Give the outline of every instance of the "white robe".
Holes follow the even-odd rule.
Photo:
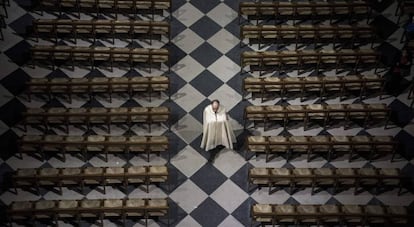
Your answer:
[[[215,148],[219,145],[223,145],[225,147],[229,149],[233,149],[233,143],[235,143],[236,139],[231,126],[227,119],[226,111],[224,107],[220,105],[216,114],[213,110],[211,104],[204,109],[203,116],[203,134],[202,141],[200,146],[207,151]]]

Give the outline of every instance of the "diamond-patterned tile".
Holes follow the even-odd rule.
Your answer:
[[[202,17],[203,17],[203,13],[191,4],[191,3],[188,2],[175,11],[173,13],[174,18],[178,21],[185,25],[185,26],[189,27],[195,22]]]
[[[200,93],[201,93],[205,96],[209,96],[217,89],[223,84],[223,82],[209,71],[208,70],[204,70],[204,71],[191,81],[190,83],[193,87],[197,87]]]
[[[227,180],[215,191],[209,196],[216,201],[219,205],[225,209],[228,213],[232,213],[236,208],[248,198],[248,194],[241,189],[235,184],[230,180]]]
[[[190,111],[201,102],[205,99],[205,96],[197,90],[194,86],[198,85],[196,84],[191,83],[193,84],[186,84],[176,93],[175,97],[173,97],[174,102],[181,106],[188,112]]]
[[[311,196],[309,188],[299,190],[291,196],[283,189],[268,195],[266,186],[260,190],[253,187],[247,191],[247,170],[252,167],[322,168],[354,168],[369,167],[384,168],[401,168],[403,173],[411,176],[414,171],[414,161],[408,162],[406,158],[412,158],[414,147],[413,111],[408,106],[412,103],[407,98],[407,87],[412,75],[397,82],[395,78],[384,72],[388,81],[386,89],[388,97],[380,100],[377,94],[373,94],[362,102],[367,103],[387,103],[394,111],[389,128],[384,129],[380,123],[365,129],[355,124],[348,128],[343,128],[343,122],[337,122],[324,131],[319,124],[313,124],[305,131],[302,124],[292,123],[286,131],[279,124],[265,131],[263,127],[243,129],[243,116],[245,105],[271,105],[283,103],[279,98],[261,103],[260,99],[242,101],[242,81],[247,76],[258,76],[258,73],[247,73],[247,67],[240,72],[240,55],[243,51],[258,50],[257,44],[249,46],[246,39],[243,48],[238,47],[240,27],[237,15],[239,1],[223,0],[204,1],[200,0],[178,0],[172,2],[171,43],[167,45],[167,39],[156,40],[150,45],[148,41],[136,39],[132,43],[116,38],[114,44],[101,38],[93,45],[117,47],[169,48],[172,71],[167,73],[167,66],[151,71],[140,68],[115,67],[112,73],[104,66],[91,71],[90,67],[61,67],[53,71],[44,67],[25,65],[29,59],[28,50],[31,45],[55,45],[47,39],[41,39],[37,42],[26,38],[26,28],[31,26],[32,18],[53,19],[57,16],[53,12],[42,15],[27,11],[31,3],[25,0],[11,1],[10,16],[6,20],[7,27],[3,31],[6,39],[0,42],[2,68],[0,74],[0,143],[2,150],[0,157],[0,183],[5,179],[1,176],[6,172],[20,167],[56,167],[158,165],[168,165],[169,171],[170,191],[163,184],[159,186],[151,185],[149,195],[139,188],[129,187],[126,194],[118,187],[109,187],[105,196],[101,187],[86,187],[87,198],[162,197],[170,196],[170,225],[175,226],[247,226],[251,224],[249,211],[252,203],[304,204],[315,203],[338,204],[345,203],[399,205],[413,206],[414,197],[410,191],[398,197],[395,190],[385,190],[378,195],[373,195],[371,191],[364,191],[354,197],[352,189],[343,191],[333,197],[328,190],[322,190]],[[88,161],[84,162],[79,156],[68,154],[65,163],[56,156],[51,156],[45,161],[26,155],[21,159],[13,156],[17,148],[15,142],[18,137],[25,134],[44,134],[37,127],[29,127],[28,133],[15,126],[24,107],[91,107],[96,106],[113,107],[158,106],[169,106],[172,111],[172,132],[165,127],[154,126],[151,133],[144,127],[134,125],[129,131],[125,125],[114,126],[111,135],[167,135],[170,141],[171,162],[167,162],[167,155],[152,155],[149,164],[142,155],[109,155],[109,162],[104,161],[101,154],[91,154]],[[244,160],[244,143],[248,135],[309,135],[392,135],[399,141],[399,151],[404,157],[397,156],[393,163],[390,155],[381,156],[370,163],[363,157],[357,157],[349,163],[347,155],[337,157],[328,163],[323,156],[316,156],[308,163],[305,155],[293,156],[288,163],[283,156],[278,156],[267,162],[262,154],[255,158],[248,154],[249,161]],[[149,102],[148,97],[136,95],[129,101],[126,95],[114,95],[112,104],[108,102],[107,95],[98,95],[88,102],[86,95],[75,95],[72,105],[60,97],[46,103],[45,96],[35,96],[30,102],[23,96],[24,82],[30,78],[83,77],[131,77],[140,76],[149,77],[158,75],[168,75],[171,82],[171,101],[164,95]],[[211,153],[200,149],[203,110],[214,99],[219,99],[228,112],[238,140],[234,150],[221,149],[213,163],[206,162]],[[404,44],[398,41],[404,29],[403,24],[397,25],[395,13],[396,1],[383,0],[373,5],[375,17],[371,21],[385,41],[377,47],[382,54],[383,63],[389,66],[395,63]],[[31,192],[21,191],[16,195],[0,191],[0,208],[14,200],[37,199],[81,199],[85,197],[75,188],[64,188],[63,195],[45,189],[41,190],[42,197],[38,197]],[[107,134],[105,127],[94,127],[87,133],[84,127],[70,126],[69,135]],[[321,103],[316,98],[310,97],[302,103],[297,97],[289,97],[283,105]],[[349,97],[345,100],[331,97],[323,102],[330,104],[358,102],[357,97]],[[268,73],[273,76],[313,76],[313,70],[298,75],[297,69],[287,73]],[[60,40],[59,45],[91,46],[91,39],[79,39],[77,44]],[[167,226],[166,219],[149,220],[149,226]],[[326,76],[353,74],[349,71],[338,74],[333,69],[322,73]],[[115,220],[104,220],[104,226],[115,226],[123,224]],[[144,221],[127,220],[127,226],[142,225]],[[54,128],[49,133],[67,135],[62,129]],[[81,13],[81,19],[94,19],[91,15]],[[62,18],[77,19],[73,14],[64,14]],[[261,50],[276,50],[275,46],[270,45]],[[140,20],[149,20],[149,16],[137,15]],[[333,45],[324,45],[323,50],[331,50]],[[109,19],[109,15],[101,15],[100,19]],[[288,45],[283,49],[293,49],[295,45]],[[124,15],[119,15],[119,19],[129,19]],[[154,20],[166,20],[157,15]],[[362,73],[373,74],[373,69]],[[86,226],[94,223],[82,222]],[[360,21],[361,26],[367,21]],[[304,49],[313,48],[307,45]]]
[[[203,202],[208,196],[205,192],[198,188],[191,180],[188,180],[185,182],[173,192],[170,194],[170,198],[177,202],[183,210],[190,214],[193,210],[197,209],[201,202]],[[191,199],[187,198],[191,195]]]
[[[193,5],[202,12],[205,13],[209,12],[212,9],[221,2],[218,0],[205,1],[201,0],[190,0],[191,4]]]
[[[0,119],[6,124],[10,127],[20,122],[22,118],[22,112],[26,109],[24,105],[16,98],[10,99],[7,103],[0,107]]]
[[[217,32],[221,29],[220,25],[219,25],[213,20],[206,16],[204,16],[192,25],[191,24],[190,29],[196,33],[197,35],[201,37],[205,40],[207,40]],[[207,27],[210,29],[205,29]]]
[[[34,19],[35,18],[31,15],[27,13],[26,14],[20,17],[16,20],[9,24],[9,27],[13,29],[16,33],[22,36],[24,36],[30,32],[34,32],[32,31],[31,30],[32,22]]]
[[[9,49],[4,51],[5,54],[15,63],[20,66],[24,65],[25,64],[29,61],[30,57],[30,44],[26,41],[23,40],[15,45]]]
[[[207,67],[217,60],[221,57],[221,53],[214,47],[208,43],[206,42],[204,42],[204,43],[194,50],[190,55],[202,65],[205,67]]]
[[[250,197],[244,201],[240,206],[231,213],[231,215],[235,218],[241,223],[245,226],[247,226],[251,224],[250,211],[253,204],[257,203],[255,200]]]
[[[188,177],[190,177],[195,173],[198,171],[199,167],[205,164],[207,160],[192,148],[189,145],[182,150],[171,160],[172,164]]]
[[[229,215],[225,220],[222,220],[224,221],[220,223],[219,227],[224,227],[229,226],[236,227],[240,227],[245,226],[238,221],[238,220],[233,217],[234,216]]]
[[[175,37],[173,40],[174,44],[176,45],[188,54],[192,52],[195,49],[202,43],[204,42],[204,39],[202,38],[198,35],[193,30],[189,29],[185,29],[185,30],[176,36]]]
[[[207,68],[209,71],[215,75],[218,75],[218,78],[224,82],[226,82],[230,80],[231,79],[235,78],[235,75],[240,72],[240,67],[232,61],[227,57],[223,55],[222,57],[221,57]],[[236,89],[241,89],[241,86]],[[240,80],[240,77],[236,79]]]
[[[173,68],[174,72],[184,80],[188,82],[192,80],[198,75],[205,70],[204,66],[199,63],[193,58],[189,55],[187,55],[176,64]]]
[[[239,151],[236,151],[228,149],[222,149],[216,157],[214,164],[214,166],[218,169],[225,175],[230,178],[236,171],[238,171],[240,166],[242,166],[245,162],[244,158],[239,154]],[[229,163],[233,163],[230,166]]]
[[[233,20],[238,17],[238,13],[226,4],[224,3],[218,3],[216,7],[209,12],[207,14],[208,17],[215,19],[216,23],[217,23],[222,27],[224,27]]]
[[[210,198],[208,198],[200,204],[190,215],[200,224],[203,226],[209,227],[218,226],[228,215],[228,214],[225,209],[222,208],[217,202]]]
[[[223,173],[222,173],[216,168],[212,165],[208,163],[207,163],[199,169],[196,173],[192,175],[190,179],[205,192],[209,195],[212,193],[227,179]]]

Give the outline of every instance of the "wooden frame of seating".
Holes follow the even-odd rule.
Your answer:
[[[295,205],[287,204],[283,205],[269,204],[253,204],[251,207],[250,213],[252,220],[251,226],[253,226],[253,222],[260,222],[263,226],[266,224],[276,225],[283,224],[292,224],[299,225],[304,224],[313,225],[311,224],[322,225],[325,221],[331,224],[355,224],[370,225],[372,220],[374,224],[385,224],[386,226],[391,225],[391,226],[401,224],[405,227],[408,223],[409,215],[407,206],[393,206],[371,205],[333,205],[329,204],[323,205],[317,204]],[[323,212],[321,207],[326,207],[327,211]],[[334,210],[329,210],[333,208],[337,208]],[[352,223],[347,223],[348,220]],[[380,213],[375,212],[380,211]]]
[[[91,123],[93,124],[90,119],[92,117],[104,117],[107,119],[105,121],[108,129],[108,133],[110,133],[111,117],[126,117],[125,123],[131,128],[133,123],[135,124],[143,122],[142,124],[148,124],[149,132],[151,132],[151,124],[156,123],[165,123],[167,126],[169,131],[171,130],[170,119],[170,115],[171,113],[169,107],[145,107],[146,111],[144,112],[130,112],[135,108],[128,108],[128,112],[120,113],[111,111],[120,108],[102,108],[107,110],[104,112],[94,113],[90,111],[93,108],[85,108],[87,112],[67,112],[71,109],[66,109],[66,112],[58,113],[53,113],[49,110],[54,108],[44,109],[38,109],[42,112],[37,112],[29,110],[22,113],[23,117],[23,122],[24,130],[27,131],[27,125],[32,124],[38,125],[42,124],[47,132],[50,122],[48,122],[48,118],[53,117],[58,117],[63,119],[63,123],[66,127],[66,132],[69,132],[68,125],[71,124],[81,124],[77,121],[73,122],[71,121],[71,117],[76,117],[85,118],[82,124],[86,125],[89,131]],[[146,121],[135,122],[131,119],[135,116],[146,116]],[[168,112],[155,112],[161,108],[167,108]],[[162,117],[163,115],[167,120],[159,121],[154,117]],[[35,118],[37,122],[33,122],[28,121],[28,118]]]
[[[12,174],[13,186],[17,195],[17,187],[34,186],[39,196],[40,194],[40,186],[57,186],[61,195],[62,195],[62,187],[67,186],[73,186],[73,182],[77,182],[80,186],[83,193],[85,185],[102,185],[104,194],[106,194],[106,186],[115,184],[108,181],[115,180],[120,181],[126,192],[128,185],[135,183],[129,181],[134,179],[138,179],[142,180],[142,184],[145,185],[145,192],[149,193],[149,185],[152,183],[161,183],[159,180],[155,181],[152,181],[153,178],[161,178],[166,180],[162,182],[167,184],[167,189],[169,192],[168,167],[166,166],[137,166],[144,168],[146,172],[140,173],[134,173],[128,172],[128,167],[114,167],[115,168],[122,168],[124,169],[123,173],[118,174],[114,173],[107,173],[105,170],[112,167],[91,167],[101,169],[102,174],[86,174],[84,170],[90,167],[68,168],[53,168],[59,173],[52,175],[48,175],[44,176],[40,174],[41,168],[35,169],[24,169],[34,171],[36,175],[22,176],[18,176],[19,169]],[[68,175],[62,173],[62,169],[80,169],[80,174]],[[154,173],[149,170],[153,167],[167,167],[167,173]],[[48,183],[41,183],[46,182]]]
[[[252,141],[253,136],[248,136],[245,141],[245,160],[248,161],[248,152],[253,152],[257,157],[259,153],[265,153],[266,157],[265,159],[268,163],[270,154],[283,153],[282,151],[275,152],[269,147],[284,147],[286,155],[286,159],[289,160],[290,155],[293,153],[307,154],[307,161],[309,162],[312,154],[319,151],[313,147],[328,147],[324,153],[326,153],[329,162],[334,154],[338,153],[335,149],[336,146],[349,146],[349,163],[352,160],[354,153],[360,153],[358,147],[365,146],[370,146],[369,161],[371,161],[380,149],[377,147],[383,146],[392,147],[389,152],[392,154],[391,161],[393,161],[398,149],[398,142],[389,137],[371,136],[367,137],[370,141],[358,141],[355,139],[359,136],[347,136],[348,140],[343,142],[333,140],[334,136],[323,136],[326,141],[311,141],[309,136],[298,136],[298,140],[293,139],[297,136],[286,137],[286,141],[272,141],[268,139],[272,136],[260,136],[265,141]],[[294,148],[297,146],[305,147],[306,152],[296,152]],[[252,151],[251,147],[259,147],[264,149]],[[300,139],[305,137],[306,141],[300,141]],[[385,141],[381,141],[381,138],[387,138]],[[363,153],[367,152],[360,152]]]
[[[109,78],[106,82],[94,81],[90,78],[84,82],[80,82],[76,79],[67,79],[67,81],[61,82],[54,79],[47,79],[47,81],[33,79],[26,83],[28,100],[31,101],[31,94],[47,94],[50,101],[52,95],[67,95],[69,103],[72,103],[72,96],[75,92],[73,91],[84,87],[85,93],[88,93],[91,101],[93,94],[98,93],[109,94],[109,102],[112,102],[112,93],[125,93],[129,94],[129,99],[131,99],[135,91],[134,86],[145,85],[147,86],[146,91],[149,96],[149,101],[151,101],[153,92],[159,92],[161,97],[161,92],[167,92],[168,96],[168,100],[171,100],[170,83],[169,77],[165,76],[158,76],[156,77],[142,77],[144,81],[136,81],[132,78],[130,78],[126,81],[117,81],[117,79]],[[162,91],[160,90],[160,86],[167,86],[167,88]],[[99,89],[94,89],[94,86],[99,86]],[[119,86],[116,90],[112,87]],[[106,88],[102,90],[102,86],[106,86]],[[124,86],[124,88],[119,88],[120,86]],[[161,77],[164,80],[160,80]]]
[[[145,226],[148,226],[148,219],[152,217],[167,217],[168,227],[170,223],[169,212],[169,201],[165,198],[161,199],[155,198],[141,198],[137,199],[102,199],[68,200],[46,200],[48,201],[52,201],[53,205],[53,209],[36,209],[35,204],[43,200],[34,201],[12,202],[7,210],[7,216],[11,227],[14,219],[29,219],[34,224],[35,219],[51,219],[57,226],[57,221],[65,219],[65,216],[74,217],[79,226],[82,218],[82,214],[94,214],[94,216],[100,220],[100,226],[103,226],[103,218],[105,218],[107,213],[116,213],[120,218],[121,216],[124,226],[127,216],[136,217],[143,217],[145,220]],[[109,201],[120,200],[122,205],[113,207],[104,207],[105,200]],[[85,201],[96,201],[101,205],[98,207],[84,207],[80,204]],[[64,202],[67,201],[75,201],[76,206],[69,208],[60,208],[60,202]],[[13,207],[17,203],[26,203],[29,208],[24,207],[23,209],[14,210]],[[151,204],[151,201],[156,201],[163,203],[159,205],[155,202],[155,204]]]
[[[308,123],[311,119],[312,115],[324,115],[318,118],[323,118],[323,127],[325,128],[335,113],[343,113],[343,117],[339,118],[346,121],[345,127],[348,127],[352,119],[351,114],[358,114],[359,118],[363,118],[363,127],[366,128],[367,124],[371,117],[382,118],[385,120],[384,128],[386,128],[390,119],[392,109],[383,105],[380,107],[370,107],[371,104],[339,104],[344,108],[336,109],[328,109],[331,105],[321,105],[322,109],[310,109],[310,105],[289,105],[296,107],[302,107],[298,110],[288,109],[281,105],[267,106],[251,106],[254,107],[259,107],[264,109],[262,110],[249,110],[249,106],[245,106],[244,117],[244,127],[245,129],[249,120],[253,121],[255,128],[256,126],[256,122],[263,122],[265,131],[267,128],[267,123],[275,121],[283,121],[283,127],[286,128],[288,121],[292,120],[292,116],[300,114],[304,116],[299,119],[304,122],[304,129],[306,130],[308,126]],[[283,115],[283,117],[276,117],[278,120],[270,120],[270,118],[276,118],[271,116]],[[273,107],[278,107],[277,110],[268,110]],[[351,108],[356,105],[358,105],[358,108]],[[362,105],[363,109],[359,108],[359,105]],[[252,115],[255,117],[248,117],[248,115]],[[260,114],[260,118],[256,116]],[[380,114],[381,116],[375,116]]]
[[[307,19],[311,19],[312,21],[319,20],[325,20],[327,19],[332,23],[334,19],[347,18],[351,23],[355,19],[362,18],[366,18],[368,23],[372,13],[372,10],[369,3],[365,1],[339,2],[326,2],[322,1],[302,2],[282,2],[278,1],[266,2],[261,1],[257,2],[240,2],[238,14],[239,16],[239,24],[241,24],[243,16],[247,16],[248,20],[266,20],[271,19],[275,20],[275,23],[282,20],[293,20],[295,25],[296,20]]]
[[[414,2],[405,0],[397,0],[397,5],[395,13],[395,16],[398,16],[397,23],[398,24],[399,24],[401,17],[405,14],[409,16],[414,14]]]
[[[411,87],[408,93],[408,94],[407,98],[409,99],[413,98],[412,102],[411,102],[410,106],[412,109],[414,102],[414,97],[411,96],[414,94],[414,80],[411,84]]]
[[[108,162],[108,153],[112,153],[111,149],[121,149],[126,154],[135,153],[135,151],[131,151],[130,147],[139,146],[144,146],[142,153],[145,153],[147,157],[147,162],[150,162],[150,153],[155,153],[159,156],[161,152],[168,152],[168,162],[170,159],[170,151],[169,153],[170,144],[167,136],[136,136],[143,139],[143,141],[131,141],[130,137],[124,137],[126,141],[115,140],[121,136],[103,136],[105,141],[89,141],[87,136],[81,141],[68,141],[69,136],[60,136],[61,140],[51,141],[46,140],[47,135],[38,140],[25,140],[23,136],[18,141],[19,152],[21,160],[23,158],[22,154],[25,153],[31,154],[40,153],[44,160],[46,160],[45,152],[47,152],[47,147],[53,147],[53,150],[57,150],[61,152],[63,161],[66,161],[66,153],[71,151],[66,149],[66,147],[75,146],[80,150],[83,155],[83,159],[86,161],[88,152],[95,152],[89,150],[87,146],[102,146],[103,148],[101,152],[105,154],[105,161]],[[153,151],[151,146],[164,147],[163,151]],[[154,138],[162,138],[162,141],[153,141]],[[25,150],[24,147],[28,147],[27,146],[34,149]]]
[[[357,43],[371,43],[372,48],[375,42],[379,41],[379,38],[373,26],[347,25],[270,25],[242,25],[240,28],[240,47],[245,39],[249,39],[249,45],[254,44],[258,44],[260,50],[263,44],[277,44],[278,49],[282,45],[295,44],[295,50],[297,50],[299,43],[305,43],[314,44],[314,49],[317,49],[317,44],[324,43],[332,43],[335,50],[336,44],[351,43],[352,48]]]
[[[42,16],[44,11],[49,10],[59,11],[59,16],[61,16],[62,12],[78,12],[78,18],[80,18],[80,13],[84,11],[94,13],[96,13],[97,18],[102,12],[115,13],[115,18],[117,19],[119,14],[123,12],[130,13],[134,14],[134,18],[136,18],[138,13],[149,14],[151,15],[152,20],[154,20],[154,16],[157,14],[163,15],[163,10],[169,11],[169,19],[172,15],[172,5],[171,0],[126,0],[122,1],[114,0],[107,1],[103,0],[95,0],[91,1],[83,0],[40,0],[39,5],[41,7],[40,11]]]
[[[127,35],[132,42],[134,38],[140,35],[149,40],[151,46],[154,38],[161,40],[161,36],[166,36],[169,44],[171,41],[171,32],[170,23],[165,21],[152,21],[130,20],[103,20],[99,19],[87,20],[50,19],[49,19],[37,19],[33,21],[33,34],[38,42],[40,36],[41,37],[50,36],[54,38],[57,44],[59,35],[64,35],[70,38],[73,38],[76,45],[78,37],[92,37],[94,44],[98,35],[112,37],[112,43],[117,35]]]
[[[171,69],[169,57],[169,51],[165,49],[128,48],[106,47],[91,47],[57,46],[32,46],[31,51],[32,66],[35,67],[37,62],[47,62],[51,64],[53,71],[57,61],[70,62],[74,70],[74,62],[88,62],[92,69],[94,68],[96,62],[109,62],[111,71],[113,70],[113,66],[114,62],[121,63],[127,62],[131,68],[137,63],[148,65],[149,72],[151,73],[151,68],[155,65],[160,65],[163,63],[168,66],[168,73]]]
[[[339,93],[335,91],[335,95],[340,96],[340,101],[348,90],[347,87],[352,86],[359,85],[359,99],[362,100],[364,95],[366,95],[367,90],[372,90],[370,84],[375,83],[379,83],[378,89],[374,89],[380,91],[380,98],[381,100],[384,93],[385,79],[379,76],[375,79],[365,78],[361,75],[355,75],[360,78],[351,80],[345,78],[348,76],[340,76],[325,78],[327,77],[316,77],[318,80],[307,80],[303,77],[299,77],[298,81],[289,81],[284,78],[280,78],[280,81],[269,81],[265,78],[261,78],[247,77],[242,80],[242,92],[243,90],[242,98],[245,99],[248,93],[252,93],[252,98],[254,101],[255,94],[259,94],[262,102],[267,94],[276,93],[276,92],[267,90],[275,90],[274,86],[280,87],[279,92],[281,98],[283,99],[289,97],[291,91],[290,86],[296,85],[300,87],[300,100],[303,101],[304,94],[310,92],[307,87],[317,86],[321,88],[315,93],[318,93],[321,99],[327,96],[328,92],[327,86],[332,85],[338,85],[339,89]],[[339,80],[332,80],[332,78],[336,78]],[[256,81],[250,81],[250,79],[258,80]]]
[[[391,185],[393,187],[398,188],[398,195],[401,195],[404,180],[405,181],[410,179],[406,176],[402,175],[400,169],[392,168],[361,168],[357,169],[345,168],[298,168],[294,169],[282,168],[251,168],[248,173],[248,186],[247,190],[251,191],[251,185],[257,185],[259,189],[263,186],[268,187],[268,193],[269,195],[274,192],[273,187],[278,186],[285,186],[289,187],[289,194],[292,195],[297,187],[299,182],[301,187],[311,187],[311,194],[315,194],[315,188],[320,187],[333,187],[334,195],[338,190],[338,188],[342,186],[340,181],[353,181],[354,195],[356,195],[359,188],[366,186],[375,187],[377,196],[379,193],[379,188],[384,186],[389,187],[390,185],[384,185],[384,182],[393,180],[397,182]],[[349,175],[345,175],[338,173],[336,173],[342,170],[353,172]],[[365,171],[369,172],[373,172],[373,175],[366,175],[359,173]],[[331,175],[323,175],[315,171],[324,172],[329,172]],[[307,173],[302,175],[295,173],[295,169],[297,172],[301,172]],[[394,173],[396,174],[384,174],[385,171]],[[370,182],[368,186],[361,182]],[[273,170],[276,173],[272,173]]]
[[[263,72],[270,71],[283,71],[288,67],[295,69],[305,69],[310,68],[315,69],[316,73],[319,74],[319,69],[328,69],[333,68],[337,74],[340,68],[349,67],[356,73],[358,73],[357,69],[362,66],[366,67],[369,66],[373,66],[375,70],[374,69],[375,74],[380,64],[380,53],[371,49],[358,50],[344,49],[342,50],[325,51],[323,50],[310,50],[288,51],[263,51],[259,52],[255,51],[246,51],[241,54],[240,63],[241,67],[240,72],[241,74],[246,66],[250,66],[249,72],[258,71],[261,76]]]

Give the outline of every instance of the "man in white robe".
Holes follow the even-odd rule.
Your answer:
[[[205,149],[207,151],[214,149],[221,145],[229,149],[233,149],[233,144],[236,140],[233,130],[228,120],[227,114],[225,108],[220,104],[218,100],[213,100],[210,105],[205,108],[203,114],[203,135],[201,144],[201,148]]]

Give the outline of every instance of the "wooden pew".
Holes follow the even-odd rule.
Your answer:
[[[71,103],[73,94],[88,94],[90,100],[95,94],[108,94],[109,102],[112,102],[112,93],[125,93],[129,95],[129,99],[131,99],[135,93],[147,93],[150,101],[152,100],[152,93],[159,93],[160,98],[162,92],[166,92],[169,100],[171,99],[170,84],[169,76],[155,76],[153,77],[140,77],[100,78],[58,78],[46,79],[48,78],[32,79],[26,83],[27,89],[28,100],[31,101],[31,96],[34,94],[47,94],[50,101],[52,96],[61,95],[66,96],[68,101]]]
[[[414,14],[414,1],[410,0],[397,0],[397,5],[395,13],[396,17],[398,15],[397,23],[398,25],[403,15],[407,15],[408,17],[412,17]]]
[[[268,19],[275,20],[275,23],[285,20],[293,20],[295,24],[297,20],[310,20],[314,21],[319,20],[329,20],[331,24],[335,19],[347,18],[351,24],[356,19],[367,19],[368,22],[373,11],[370,7],[370,3],[363,1],[354,1],[350,2],[342,1],[337,1],[327,2],[323,1],[301,2],[286,2],[274,1],[270,2],[260,1],[258,2],[241,2],[239,5],[239,25],[242,21],[243,17],[247,17],[247,20],[264,20]]]
[[[260,50],[263,44],[275,44],[279,47],[283,45],[294,44],[296,50],[300,44],[314,44],[314,49],[316,49],[319,44],[333,44],[334,48],[336,48],[338,44],[349,44],[353,47],[358,43],[364,44],[365,43],[371,43],[371,48],[375,42],[379,42],[380,40],[376,33],[374,27],[366,25],[365,26],[357,25],[242,25],[240,28],[240,46],[242,46],[242,42],[246,39],[248,39],[249,45],[254,44],[258,44]]]
[[[326,98],[330,93],[340,97],[341,101],[345,95],[353,92],[358,93],[360,101],[369,93],[376,92],[380,93],[380,100],[384,92],[385,79],[378,75],[348,75],[346,76],[334,76],[324,77],[320,76],[314,77],[288,77],[284,78],[274,77],[259,78],[251,77],[247,77],[243,79],[242,88],[243,94],[242,96],[244,100],[248,94],[252,94],[252,99],[259,95],[263,103],[265,97],[279,97],[283,98],[291,97],[292,93],[300,93],[300,99],[302,102],[306,94],[314,93],[322,99]]]
[[[339,224],[352,225],[368,225],[368,226],[376,224],[386,225],[405,226],[408,224],[409,214],[408,208],[404,206],[361,205],[333,205],[329,204],[323,205],[314,205],[310,204],[306,205],[295,205],[287,204],[283,205],[269,204],[253,204],[251,207],[251,216],[253,223],[258,222],[265,226],[266,224],[273,225],[293,224],[298,225],[323,225],[328,224],[335,225]]]
[[[13,173],[12,178],[13,185],[17,195],[17,188],[34,187],[40,196],[40,187],[58,187],[61,195],[62,195],[62,187],[75,186],[80,186],[81,191],[84,192],[85,185],[95,185],[102,186],[105,194],[106,192],[106,186],[117,185],[122,185],[127,192],[127,186],[132,184],[143,185],[145,186],[145,192],[149,193],[149,184],[155,184],[166,183],[168,188],[168,170],[167,166],[159,166],[156,165],[152,166],[115,167],[90,167],[68,168],[56,168],[18,169]]]
[[[54,38],[56,43],[58,42],[58,38],[73,38],[76,45],[76,43],[78,38],[86,37],[93,38],[93,42],[100,37],[111,37],[114,44],[114,38],[128,38],[132,42],[135,38],[148,39],[152,46],[152,40],[155,39],[161,40],[162,37],[167,37],[170,44],[171,39],[171,32],[170,23],[165,21],[152,21],[130,20],[104,20],[100,19],[86,20],[56,19],[37,19],[33,21],[33,34],[36,38],[37,42],[40,37],[45,37]]]
[[[153,21],[155,15],[163,15],[163,11],[165,10],[169,12],[169,16],[171,19],[172,9],[171,4],[172,6],[171,0],[91,0],[93,1],[85,0],[39,0],[37,8],[43,16],[43,12],[51,10],[54,11],[58,11],[61,17],[62,12],[66,13],[71,12],[77,12],[79,19],[81,12],[92,13],[96,13],[96,16],[99,17],[101,13],[115,13],[116,20],[119,14],[124,12],[129,14],[133,14],[135,19],[137,16],[137,14],[150,14]]]
[[[110,124],[127,124],[130,129],[133,124],[144,124],[148,125],[149,132],[151,132],[151,124],[166,124],[170,131],[170,108],[161,106],[159,107],[136,107],[128,108],[124,107],[116,108],[105,108],[101,107],[95,108],[50,108],[46,109],[38,108],[31,108],[22,113],[23,117],[23,121],[22,121],[25,131],[28,125],[35,125],[39,126],[43,125],[45,131],[47,131],[51,125],[64,125],[66,128],[66,132],[68,132],[68,126],[73,124],[86,125],[88,130],[90,129],[91,125],[95,124],[100,125],[107,125],[108,133],[110,133]]]
[[[82,154],[84,160],[87,160],[88,153],[101,153],[105,154],[105,161],[108,162],[108,153],[125,153],[123,154],[137,153],[146,154],[147,161],[149,162],[151,154],[157,154],[158,156],[162,153],[168,153],[168,161],[170,157],[169,149],[170,145],[168,137],[164,136],[104,136],[100,135],[80,136],[71,136],[49,135],[42,136],[32,135],[27,135],[18,140],[18,145],[21,159],[23,153],[32,154],[40,154],[44,161],[46,158],[45,152],[55,154],[60,153],[64,162],[66,159],[66,153],[73,153]]]
[[[359,168],[355,169],[349,168],[296,168],[292,169],[286,168],[270,168],[254,167],[249,170],[248,175],[249,182],[248,186],[248,190],[251,191],[251,185],[258,186],[259,190],[263,186],[269,189],[269,195],[278,189],[276,187],[288,187],[291,195],[299,188],[312,188],[312,194],[314,194],[316,188],[334,188],[334,192],[336,193],[340,187],[354,188],[354,195],[358,193],[360,188],[376,188],[376,194],[380,194],[380,189],[398,188],[399,190],[398,195],[400,195],[402,190],[403,185],[409,178],[401,173],[400,169],[394,168]]]
[[[83,47],[61,46],[36,46],[31,47],[31,52],[33,67],[39,62],[45,62],[52,65],[53,70],[58,62],[71,62],[72,70],[75,66],[75,62],[85,63],[93,68],[97,62],[109,62],[111,71],[113,70],[113,63],[128,63],[131,69],[137,64],[140,64],[148,67],[150,74],[152,67],[157,66],[161,67],[161,64],[167,64],[170,73],[169,52],[167,49],[157,49],[135,48],[98,47]]]
[[[240,72],[242,73],[245,67],[250,66],[250,72],[259,71],[261,76],[263,72],[284,71],[288,69],[298,69],[300,74],[302,69],[314,69],[318,74],[321,69],[335,69],[336,73],[338,73],[339,69],[348,68],[358,73],[358,68],[363,68],[371,67],[375,69],[375,73],[380,63],[380,53],[372,49],[358,50],[344,49],[342,50],[310,50],[288,51],[263,51],[259,52],[253,51],[246,51],[242,53],[240,62],[241,68]]]
[[[389,136],[315,136],[311,137],[307,136],[290,136],[286,137],[282,136],[250,136],[246,138],[245,145],[245,158],[247,161],[249,153],[254,153],[256,157],[260,154],[266,154],[266,162],[268,162],[272,156],[281,155],[285,155],[287,160],[294,154],[303,154],[307,155],[307,160],[309,163],[313,154],[318,153],[326,156],[329,162],[333,156],[337,156],[339,154],[348,154],[350,163],[356,154],[368,156],[369,161],[372,161],[373,159],[385,154],[392,154],[391,162],[393,161],[397,152],[398,142]]]
[[[378,120],[384,120],[385,122],[384,128],[387,127],[391,113],[391,109],[384,104],[335,104],[331,105],[321,104],[313,104],[309,105],[289,105],[285,107],[281,105],[259,106],[246,106],[244,113],[244,127],[246,128],[248,122],[253,122],[255,128],[258,122],[263,123],[266,131],[268,123],[279,122],[286,128],[289,121],[300,121],[304,122],[304,129],[308,128],[308,122],[315,120],[322,121],[325,128],[332,120],[345,121],[345,127],[348,127],[352,120],[359,120],[363,121],[363,128],[367,127],[369,121]]]
[[[35,224],[35,220],[42,220],[47,221],[52,225],[57,225],[57,220],[75,220],[79,226],[81,219],[94,217],[100,221],[100,226],[103,226],[103,219],[111,217],[113,218],[122,219],[125,226],[126,217],[135,218],[141,218],[145,219],[145,226],[148,226],[148,219],[153,218],[157,219],[162,218],[166,218],[169,226],[169,203],[167,198],[126,198],[124,199],[94,199],[72,200],[50,200],[22,201],[12,202],[8,207],[6,211],[10,226],[12,226],[13,221],[21,220]]]

